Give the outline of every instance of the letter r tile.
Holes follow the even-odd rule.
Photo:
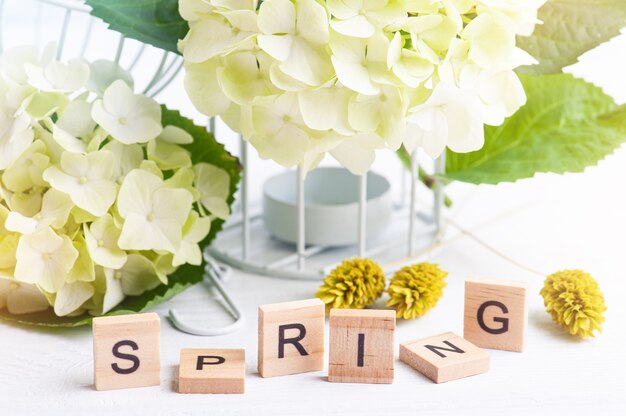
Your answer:
[[[94,382],[96,390],[103,390],[122,389],[149,386],[155,386],[160,384],[160,317],[154,313],[144,313],[146,314],[125,315],[93,318],[94,373]]]
[[[480,279],[472,278],[465,281],[464,338],[479,347],[518,352],[522,352],[524,348],[527,322],[527,283],[506,280],[492,279]]]
[[[324,364],[324,338],[325,306],[319,298],[299,301],[263,305],[259,307],[258,321],[258,372],[263,377],[269,377],[323,370]]]
[[[329,370],[328,381],[335,382],[389,384],[393,382],[394,374],[394,351],[395,311],[389,310],[364,310],[332,309],[330,315],[330,339]]]

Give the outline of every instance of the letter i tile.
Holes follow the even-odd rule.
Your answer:
[[[395,311],[387,310],[364,310],[332,309],[330,315],[330,348],[328,381],[334,382],[389,384],[393,382],[394,374],[394,351]]]

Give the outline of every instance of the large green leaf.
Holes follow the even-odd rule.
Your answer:
[[[195,125],[193,121],[180,115],[178,111],[168,109],[162,105],[162,122],[164,126],[175,125],[185,130],[194,137],[194,142],[185,147],[191,152],[193,163],[205,162],[215,165],[227,171],[231,179],[230,184],[230,194],[228,198],[229,206],[234,200],[234,196],[240,177],[241,166],[236,158],[229,154],[221,144],[203,127]],[[166,301],[187,288],[202,281],[204,270],[204,264],[200,266],[185,265],[180,267],[172,274],[168,276],[168,284],[160,286],[141,295],[127,297],[122,303],[106,314],[108,316],[142,312]],[[93,318],[87,315],[75,317],[58,317],[50,310],[33,314],[11,315],[5,310],[0,310],[0,318],[7,320],[24,324],[53,327],[75,327],[90,324]],[[200,244],[204,248],[210,243],[221,229],[223,224],[223,220],[216,220],[212,223],[210,235]]]
[[[100,18],[109,25],[110,29],[117,31],[126,36],[168,51],[178,53],[177,46],[177,41],[185,36],[189,29],[187,22],[181,17],[178,11],[178,0],[85,0],[92,9],[91,14]]]
[[[581,172],[588,166],[595,164],[626,141],[626,106],[618,107],[612,98],[603,93],[601,89],[567,74],[538,76],[521,76],[528,98],[527,104],[500,126],[485,128],[485,145],[480,151],[462,154],[448,151],[445,178],[478,184],[485,183],[513,182],[519,179],[531,177],[540,172]]]
[[[536,58],[540,63],[536,65],[518,68],[518,73],[540,74],[559,73],[564,67],[574,64],[583,53],[592,49],[618,35],[620,31],[626,24],[626,0],[548,0],[539,11],[539,18],[544,24],[537,25],[532,36],[528,37],[518,37],[517,44]]]

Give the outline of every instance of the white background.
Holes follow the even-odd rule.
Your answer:
[[[626,149],[622,149],[582,175],[545,175],[513,184],[479,187],[457,184],[448,189],[456,204],[446,214],[454,223],[514,261],[544,274],[571,267],[587,270],[599,281],[609,307],[603,333],[595,339],[582,341],[566,336],[545,312],[539,294],[543,278],[515,265],[449,225],[442,248],[421,259],[439,263],[450,272],[444,296],[435,309],[419,320],[398,323],[395,343],[448,331],[462,334],[463,280],[470,275],[515,279],[529,282],[529,321],[525,353],[490,351],[492,369],[485,374],[440,385],[436,385],[398,360],[393,385],[337,384],[326,382],[326,371],[261,380],[256,371],[257,336],[256,315],[257,305],[312,297],[319,283],[280,280],[236,272],[225,285],[246,314],[246,327],[230,335],[211,338],[194,337],[175,331],[165,318],[168,308],[175,307],[207,325],[221,325],[230,321],[206,286],[196,286],[156,310],[162,318],[162,384],[157,387],[96,393],[93,387],[92,337],[90,328],[67,330],[32,329],[0,322],[0,415],[47,414],[237,414],[310,415],[331,414],[474,414],[489,415],[518,414],[623,415],[626,411],[626,332],[624,328],[626,281],[625,269],[626,201],[624,182],[626,175]],[[247,356],[246,394],[241,396],[201,395],[180,395],[175,392],[180,348],[245,348]],[[621,103],[626,102],[626,36],[622,36],[586,55],[571,71],[600,86]],[[7,43],[30,43],[35,12],[22,1],[6,0],[11,16],[0,25]],[[204,121],[185,100],[180,77],[159,98],[200,122]],[[100,33],[89,50],[94,57],[112,58],[117,37]],[[280,169],[267,162],[254,161],[257,181]],[[219,137],[230,149],[237,150],[235,136],[221,130]],[[393,158],[383,153],[375,168],[386,173]],[[51,34],[41,37],[54,39],[59,23],[58,17],[53,20],[44,19]],[[76,42],[81,38],[78,32],[67,41]],[[134,73],[140,80],[146,73]]]

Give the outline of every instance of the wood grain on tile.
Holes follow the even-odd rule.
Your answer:
[[[94,373],[94,383],[97,390],[123,389],[148,386],[156,386],[160,384],[160,317],[155,313],[144,313],[146,314],[125,315],[93,318]]]
[[[179,393],[208,394],[243,394],[245,390],[245,350],[241,349],[182,349],[180,355],[179,380]]]
[[[258,372],[263,377],[269,377],[323,370],[324,364],[324,339],[325,305],[319,298],[259,306],[258,319]]]
[[[518,352],[522,352],[524,348],[527,322],[527,283],[505,280],[471,278],[465,281],[464,338],[481,348],[486,348]]]
[[[487,372],[489,368],[490,359],[488,354],[468,341],[451,332],[447,332],[439,335],[407,342],[400,344],[400,360],[414,368],[436,383],[442,383],[462,378]]]
[[[389,310],[366,310],[332,309],[330,313],[330,341],[329,368],[328,381],[333,382],[370,383],[392,383],[394,376],[394,351],[395,311]]]

